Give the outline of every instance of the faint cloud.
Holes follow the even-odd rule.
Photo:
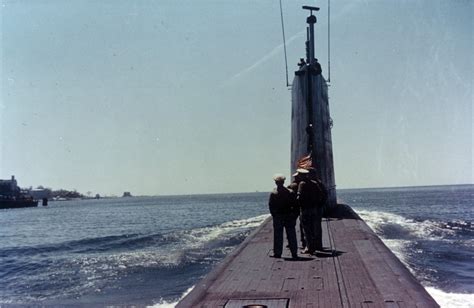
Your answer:
[[[261,65],[266,62],[274,56],[281,52],[282,49],[283,51],[283,43],[274,48],[264,56],[248,67],[242,70],[233,76],[229,79],[223,84],[224,86],[234,82],[235,81],[241,77],[246,75],[254,70]],[[306,33],[306,29],[297,33],[287,40],[286,45],[290,44],[297,39],[305,35]]]

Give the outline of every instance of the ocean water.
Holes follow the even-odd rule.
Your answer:
[[[41,305],[108,305],[121,304],[162,307],[172,307],[186,293],[268,216],[267,193],[200,195],[124,198],[59,202],[52,202],[46,207],[0,210],[0,304]],[[474,307],[474,250],[473,203],[474,185],[383,189],[342,190],[338,192],[338,199],[354,208],[421,282],[432,296],[444,307]]]

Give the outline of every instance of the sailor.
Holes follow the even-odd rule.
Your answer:
[[[298,216],[300,216],[300,209],[297,200],[298,183],[302,180],[300,173],[297,172],[293,174],[293,181],[288,187],[292,193],[292,196],[297,205],[298,209]],[[306,247],[306,241],[305,239],[303,225],[301,217],[299,217],[300,238],[301,244],[301,246],[304,250]]]
[[[317,251],[323,251],[322,240],[322,231],[321,224],[323,208],[327,198],[326,189],[320,180],[316,178],[315,170],[312,167],[310,170],[304,169],[298,169],[297,171],[301,176],[302,180],[298,184],[297,200],[301,209],[301,214],[300,218],[303,224],[304,233],[306,241],[307,247],[303,252],[304,253],[314,254]]]
[[[276,187],[270,195],[269,200],[269,209],[273,219],[274,238],[273,245],[273,257],[280,258],[282,254],[283,246],[283,229],[285,229],[292,257],[294,259],[298,259],[297,250],[297,242],[295,229],[296,221],[298,214],[298,208],[294,198],[292,196],[292,192],[284,186],[285,177],[281,174],[277,174],[273,177]]]

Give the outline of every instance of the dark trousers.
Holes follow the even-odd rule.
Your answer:
[[[322,210],[319,208],[312,208],[310,209],[302,209],[300,217],[301,221],[302,221],[307,248],[310,252],[314,252],[316,250],[322,250],[322,229],[321,225],[322,215]]]
[[[301,246],[304,248],[306,248],[306,242],[304,233],[304,229],[302,221],[302,219],[300,216],[299,223],[300,232]]]
[[[289,246],[292,256],[297,256],[297,241],[295,228],[296,222],[296,217],[284,217],[275,215],[272,217],[273,219],[274,238],[273,245],[274,256],[281,256],[283,248],[283,229],[285,229],[287,238],[288,240]]]

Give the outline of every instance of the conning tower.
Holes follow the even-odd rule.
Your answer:
[[[329,111],[328,94],[328,87],[326,81],[322,75],[322,71],[321,66],[315,56],[315,51],[314,26],[317,20],[312,11],[319,11],[319,7],[303,6],[303,9],[310,10],[310,16],[307,17],[307,22],[306,59],[300,59],[299,70],[295,72],[295,76],[292,85],[292,107],[291,140],[291,167],[292,173],[296,171],[299,160],[306,156],[310,156],[313,166],[316,170],[317,175],[328,189],[329,199],[328,201],[330,209],[336,206],[336,190],[334,170],[331,132],[332,122]]]

